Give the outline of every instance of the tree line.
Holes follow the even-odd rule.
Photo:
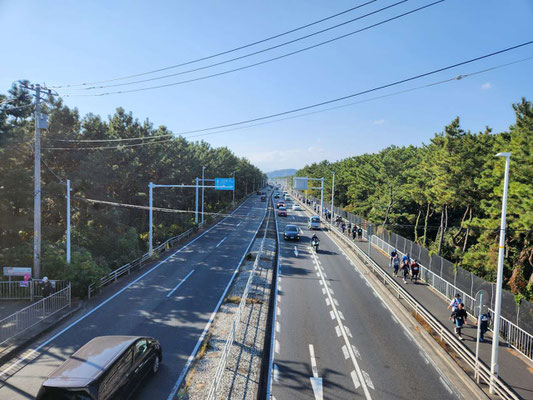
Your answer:
[[[511,152],[504,273],[505,285],[519,298],[533,299],[533,104],[525,99],[512,106],[517,120],[507,131],[495,133],[488,127],[482,132],[473,133],[462,129],[459,118],[455,118],[442,132],[435,134],[427,144],[406,147],[390,146],[377,153],[354,156],[335,162],[324,161],[307,166],[297,171],[296,176],[325,177],[326,188],[331,188],[332,171],[335,171],[335,204],[374,223],[410,239],[489,281],[495,281],[497,272],[498,245],[505,160],[494,156],[500,152]],[[326,190],[325,199],[331,200],[330,190]]]
[[[148,206],[148,184],[194,184],[195,177],[201,177],[202,166],[206,166],[206,178],[236,176],[236,200],[240,200],[259,186],[265,175],[247,160],[236,156],[227,147],[213,148],[207,143],[190,141],[181,136],[175,137],[166,126],[154,127],[150,120],[140,121],[120,107],[107,119],[90,113],[82,118],[76,108],[69,108],[60,100],[52,98],[42,106],[48,116],[49,126],[42,134],[42,246],[41,275],[54,279],[72,280],[74,292],[79,295],[85,294],[89,283],[146,252],[148,235],[148,211],[140,208],[116,206],[88,201],[89,199],[144,206]],[[28,267],[33,265],[33,239],[34,123],[31,93],[16,83],[5,95],[0,95],[0,194],[0,265]],[[167,208],[174,212],[154,212],[154,242],[159,243],[194,226],[195,189],[154,189],[154,207]],[[228,207],[232,201],[232,192],[205,189],[205,213],[216,213]],[[66,178],[71,180],[72,262],[68,267],[65,262],[66,216]],[[96,143],[62,142],[58,140],[88,140],[104,140]],[[80,150],[51,150],[50,147],[63,148],[80,148]],[[125,142],[104,141],[117,139],[133,139]],[[143,142],[161,142],[156,144],[136,145]]]

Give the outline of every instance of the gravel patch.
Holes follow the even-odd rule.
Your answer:
[[[271,283],[273,271],[273,264],[276,248],[276,240],[266,238],[264,245],[264,249],[253,278],[245,306],[242,312],[234,342],[229,352],[225,368],[215,399],[256,399],[260,375],[268,313]],[[211,386],[228,336],[231,330],[240,301],[262,240],[262,235],[254,241],[250,251],[254,258],[245,260],[224,302],[220,308],[211,327],[205,353],[190,370],[186,379],[188,386],[186,393],[182,394],[182,399],[206,399]]]

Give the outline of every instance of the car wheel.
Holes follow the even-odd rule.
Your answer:
[[[156,355],[152,369],[152,371],[154,374],[157,373],[160,367],[160,356],[158,355]]]

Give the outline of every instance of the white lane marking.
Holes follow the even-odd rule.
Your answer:
[[[375,390],[375,388],[371,379],[369,375],[366,371],[363,370],[362,372],[366,383],[368,387],[374,390]]]
[[[281,313],[281,309],[278,305],[277,310],[277,315],[279,316]]]
[[[238,227],[241,225],[242,221],[240,222],[235,226]]]
[[[343,344],[342,349],[345,359],[348,359],[349,357],[349,353],[346,345],[344,345]]]
[[[333,297],[333,302],[336,306],[340,306],[339,305],[338,301],[334,298]]]
[[[330,311],[330,316],[332,320],[335,319],[335,315],[333,311]]]
[[[344,326],[341,321],[336,307],[335,305],[332,305],[333,310],[336,315],[337,323],[340,324],[336,326],[337,335],[340,336],[342,335],[346,345],[348,348],[352,362],[354,366],[364,392],[365,397],[367,400],[371,400],[371,396],[367,384],[363,380],[363,375],[353,351],[350,346],[350,342]],[[333,290],[327,287],[327,284],[324,289],[325,289],[328,297],[332,300]],[[317,254],[311,253],[313,258],[317,259]],[[321,280],[326,280],[322,275]]]
[[[342,312],[339,310],[338,312],[341,319],[344,320],[345,320],[345,318]]]
[[[351,377],[353,381],[355,388],[356,389],[357,389],[361,386],[360,382],[358,378],[355,370],[354,369],[351,373]]]
[[[281,300],[281,298],[279,294],[278,293],[277,298],[278,304]]]
[[[320,275],[317,271],[316,273],[317,277],[320,277]]]
[[[324,271],[323,273],[324,277],[327,278],[329,277],[327,275]]]
[[[163,264],[172,257],[188,247],[230,217],[228,216],[217,223],[173,253],[158,263],[153,267],[137,278],[116,293],[76,320],[28,353],[28,355],[19,359],[8,368],[0,373],[0,377],[8,373],[13,368],[32,356],[37,352],[61,335],[95,312],[106,304],[125,291]],[[244,203],[243,203],[229,215],[233,215]],[[226,293],[221,298],[219,304],[220,304]]]
[[[309,349],[311,361],[311,365],[314,378],[318,378],[318,372],[315,355],[314,350],[314,346],[311,344],[309,344]]]
[[[299,254],[299,252],[297,246],[295,244],[294,249],[294,253],[297,258]]]
[[[350,330],[347,326],[344,326],[346,333],[350,338],[354,338],[353,337]]]
[[[426,364],[429,364],[429,361],[425,354],[421,351],[419,351],[420,356],[423,358]]]
[[[319,283],[322,287],[323,285],[323,283],[321,279],[319,282]]]
[[[360,353],[354,344],[353,346],[352,344],[352,349],[356,357],[361,360],[362,359]]]
[[[313,373],[313,377],[310,377],[311,384],[314,394],[315,400],[323,400],[323,387],[322,378],[318,378],[318,370],[315,357],[314,348],[312,344],[309,344],[309,349],[310,353],[311,363]]]
[[[331,295],[334,295],[335,294],[333,290],[333,289],[330,288],[329,291]]]
[[[195,270],[193,269],[168,293],[166,297],[169,297],[183,284]]]
[[[453,391],[452,390],[447,383],[442,377],[439,377],[440,380],[443,385],[450,394],[453,394]]]
[[[227,238],[227,236],[223,238],[216,246],[218,248]]]
[[[326,293],[326,289],[324,288],[322,288],[322,292],[325,296]]]
[[[331,303],[329,299],[329,298],[324,299],[326,300],[327,307],[328,305],[329,307]]]
[[[281,291],[282,289],[281,290],[281,285],[278,284],[278,290]]]
[[[279,354],[280,350],[280,344],[278,340],[276,338],[275,343],[275,352]]]
[[[279,380],[279,369],[277,365],[275,363],[273,367],[274,370],[273,377],[276,382],[280,381]]]
[[[329,281],[330,280],[326,281],[329,287],[330,285],[331,287],[331,282]]]
[[[278,332],[279,334],[280,330],[280,325],[278,321],[276,321],[276,332]]]

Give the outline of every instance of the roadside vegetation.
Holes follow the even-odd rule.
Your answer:
[[[42,251],[41,274],[53,279],[72,280],[76,295],[86,295],[87,285],[112,270],[136,258],[146,251],[148,234],[148,212],[144,209],[91,202],[87,199],[144,206],[148,206],[148,183],[169,184],[194,184],[194,179],[201,176],[202,166],[206,166],[206,177],[231,177],[236,170],[236,200],[241,199],[259,185],[265,175],[245,159],[237,157],[227,147],[213,148],[208,143],[190,141],[181,136],[155,137],[173,133],[163,126],[155,127],[147,120],[141,122],[120,107],[107,119],[91,114],[81,117],[77,109],[70,109],[60,101],[51,100],[44,108],[49,117],[49,129],[42,132]],[[7,99],[9,103],[0,105],[0,265],[27,267],[33,265],[33,229],[34,129],[32,96],[15,84],[6,95],[0,95],[0,103]],[[154,206],[187,212],[154,212],[154,239],[157,244],[194,226],[195,189],[155,189]],[[66,203],[66,179],[71,179],[72,227],[72,265],[65,265]],[[207,213],[220,211],[231,204],[233,192],[205,189],[205,209]],[[96,143],[64,142],[57,140],[75,140],[98,139],[104,141]],[[79,150],[50,150],[51,147],[62,148],[84,148]],[[135,139],[123,142],[105,141],[125,138]],[[138,145],[145,142],[159,142],[159,144]]]
[[[482,132],[473,133],[462,129],[458,117],[427,143],[419,147],[412,146],[404,147],[390,146],[377,153],[351,157],[332,163],[325,161],[307,166],[297,172],[296,176],[325,177],[326,188],[331,188],[332,171],[336,171],[335,186],[336,205],[414,241],[489,281],[495,281],[496,275],[503,182],[505,160],[494,156],[500,152],[511,151],[509,195],[508,199],[505,268],[505,285],[518,297],[533,299],[533,103],[523,99],[513,106],[517,121],[507,131],[495,133],[488,127]],[[326,190],[325,200],[331,201],[330,191]]]

